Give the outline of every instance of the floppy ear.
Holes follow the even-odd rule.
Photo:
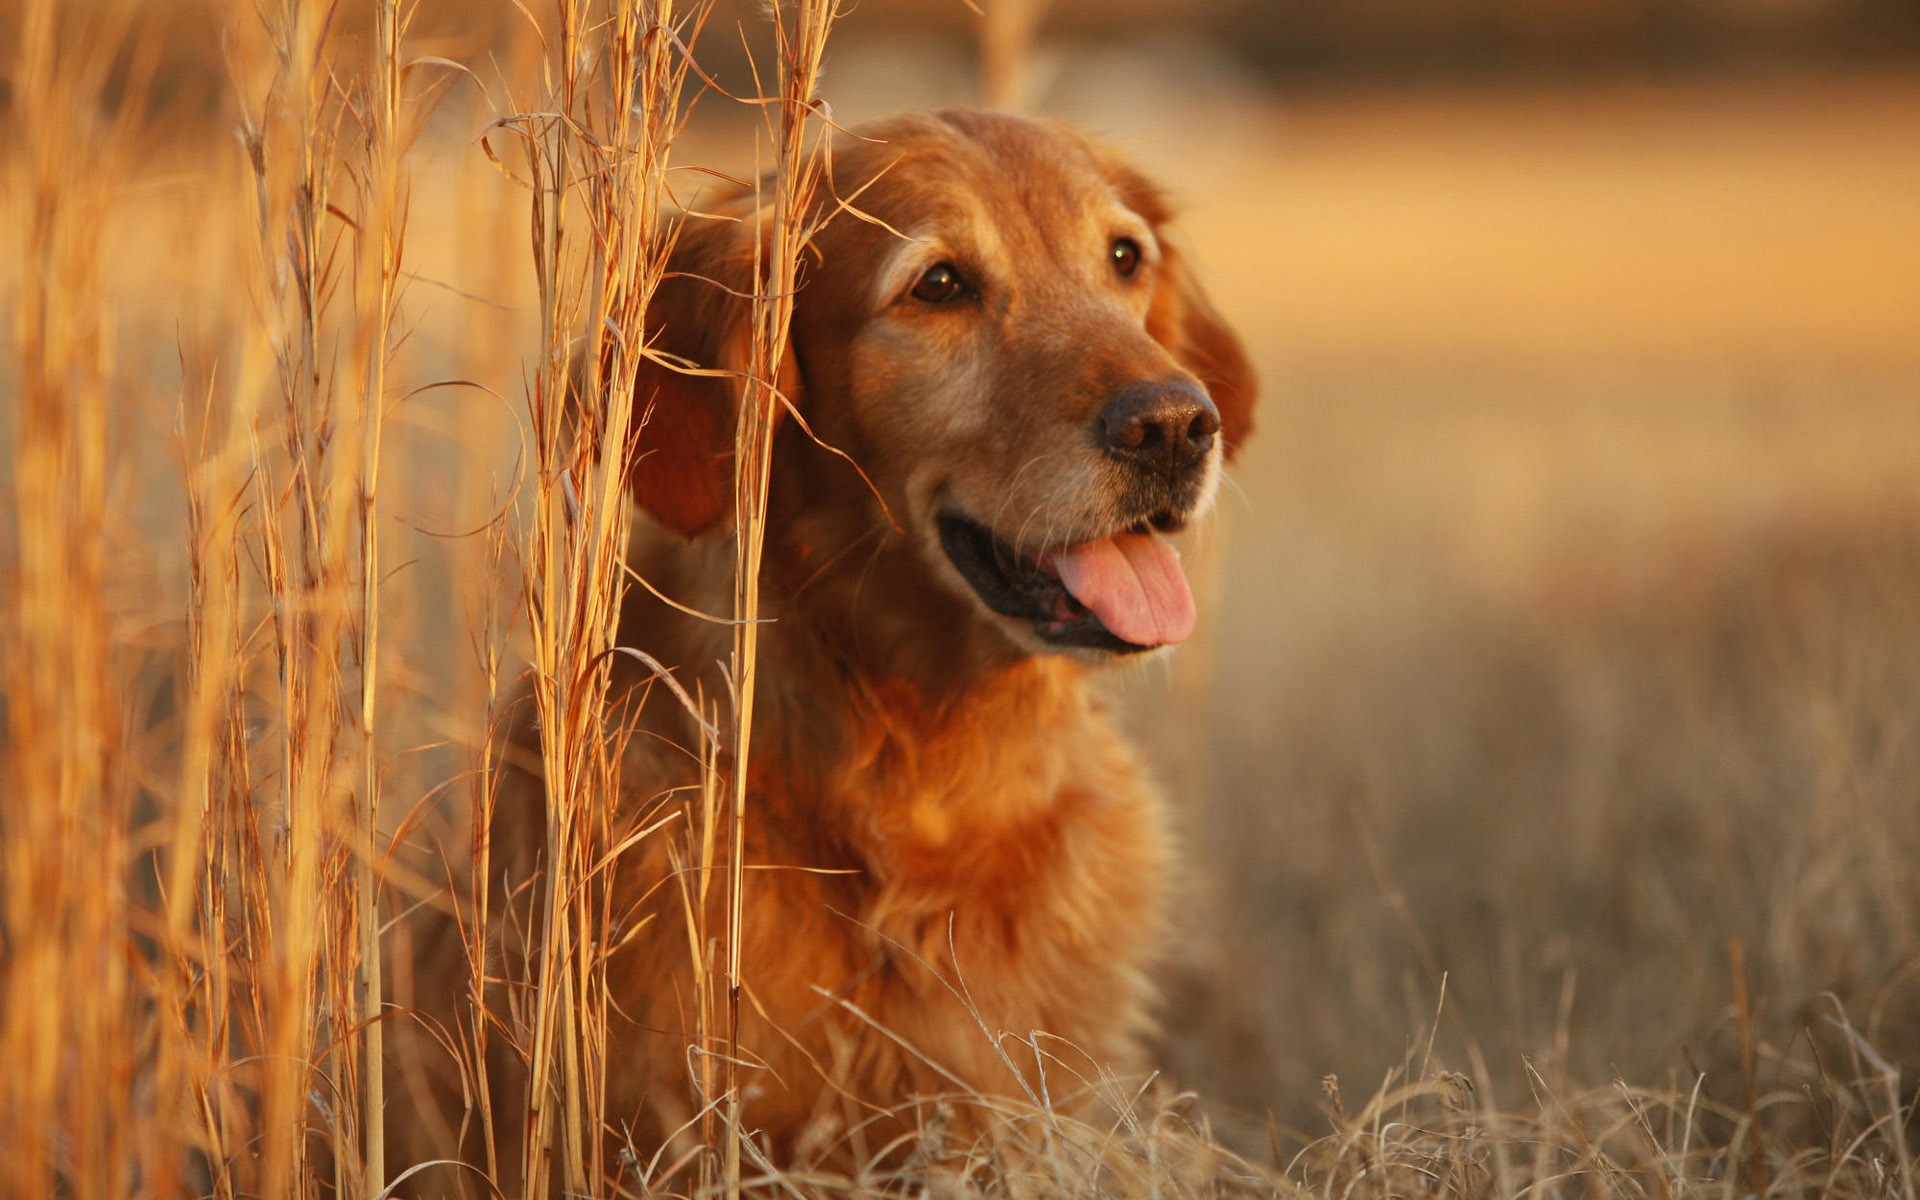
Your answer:
[[[1221,414],[1224,451],[1230,460],[1252,430],[1257,379],[1239,338],[1216,310],[1198,282],[1191,265],[1171,231],[1172,209],[1161,189],[1108,154],[1101,159],[1105,173],[1127,206],[1150,222],[1162,253],[1147,321],[1148,332],[1203,384]]]
[[[739,220],[687,219],[682,225],[671,249],[666,273],[650,300],[645,320],[648,351],[706,370],[733,374],[690,374],[650,356],[642,360],[636,376],[636,411],[643,418],[630,449],[630,480],[635,499],[662,525],[689,538],[720,524],[733,508],[733,470],[736,412],[751,354],[752,293],[762,232],[750,209]],[[798,378],[791,353],[786,355],[779,388],[791,400],[797,400]]]

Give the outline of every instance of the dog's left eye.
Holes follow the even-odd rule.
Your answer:
[[[1131,277],[1138,268],[1142,253],[1140,246],[1133,239],[1122,237],[1113,242],[1110,251],[1111,259],[1117,273],[1123,277]]]

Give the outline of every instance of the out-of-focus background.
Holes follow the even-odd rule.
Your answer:
[[[1330,1073],[1358,1093],[1428,1053],[1520,1098],[1541,1080],[1675,1082],[1731,1100],[1745,1061],[1793,1058],[1843,1009],[1913,1086],[1920,1063],[1920,10],[1902,0],[1190,0],[1058,0],[1042,8],[1009,84],[1024,105],[1105,134],[1171,188],[1217,301],[1243,334],[1264,379],[1258,433],[1191,556],[1207,589],[1201,642],[1121,685],[1183,821],[1189,868],[1165,1021],[1165,1065],[1231,1129],[1313,1133]],[[527,348],[536,344],[523,194],[490,166],[476,139],[489,121],[520,109],[536,43],[515,4],[425,3],[410,30],[418,88],[443,92],[409,159],[412,192],[398,385],[458,377],[492,387],[421,393],[396,406],[383,486],[393,519],[387,642],[406,665],[394,685],[395,761],[387,793],[426,796],[466,765],[452,745],[478,727],[478,669],[463,627],[505,593],[482,546],[447,535],[484,524],[514,472]],[[251,218],[222,28],[249,6],[152,0],[108,89],[141,84],[149,121],[100,224],[119,415],[111,431],[116,629],[164,654],[186,597],[175,423],[255,303],[232,265]],[[833,33],[823,93],[839,121],[980,98],[977,18],[960,0],[861,0]],[[699,108],[679,160],[751,171],[744,113],[711,96]],[[721,7],[698,46],[721,83],[746,80],[735,22],[755,20],[748,4]],[[0,12],[0,61],[10,61],[20,29]],[[348,2],[336,37],[367,36]],[[0,400],[19,386],[14,363],[0,360]]]

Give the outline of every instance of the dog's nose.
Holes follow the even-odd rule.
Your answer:
[[[1098,434],[1103,449],[1116,457],[1143,463],[1164,463],[1177,471],[1188,469],[1205,459],[1221,426],[1219,412],[1205,392],[1187,380],[1132,383],[1120,391],[1100,412]]]

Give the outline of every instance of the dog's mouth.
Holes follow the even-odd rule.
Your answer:
[[[1161,511],[1105,536],[1036,555],[1021,553],[984,526],[952,510],[936,519],[941,543],[950,561],[991,611],[1030,623],[1039,639],[1062,648],[1088,648],[1122,654],[1140,652],[1186,640],[1195,624],[1195,604],[1176,550],[1158,534],[1178,532],[1185,518],[1170,511]]]

